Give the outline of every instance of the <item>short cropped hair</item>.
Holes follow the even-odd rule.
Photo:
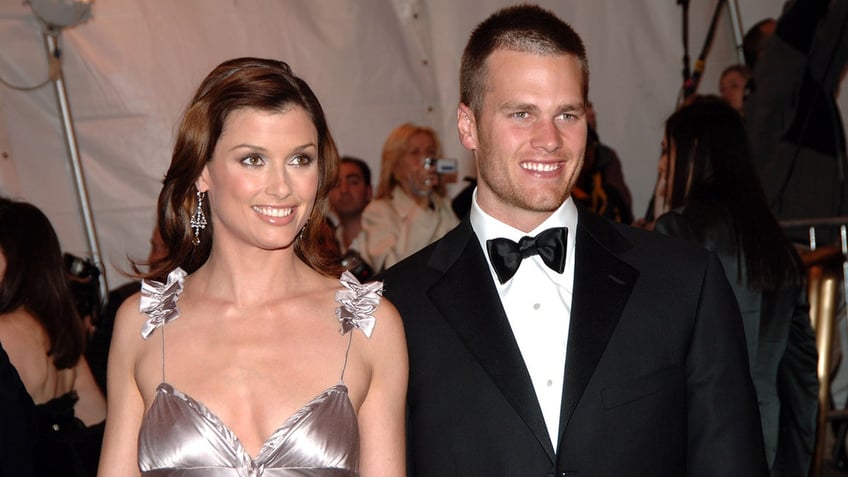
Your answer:
[[[342,164],[352,164],[358,167],[363,177],[364,181],[366,185],[371,186],[371,181],[372,177],[370,168],[368,164],[363,160],[357,157],[351,156],[342,156],[340,162]]]
[[[471,34],[462,56],[460,74],[460,101],[471,108],[474,113],[478,114],[481,108],[488,75],[487,60],[495,50],[501,49],[545,55],[555,55],[570,54],[578,58],[582,71],[582,86],[584,102],[588,97],[589,69],[584,44],[574,29],[551,12],[535,5],[516,5],[499,10],[479,24]]]

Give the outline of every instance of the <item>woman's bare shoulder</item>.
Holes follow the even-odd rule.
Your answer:
[[[141,331],[147,317],[139,311],[140,293],[137,292],[126,299],[120,306],[116,314],[112,339],[113,343],[120,343],[121,346],[130,346],[134,343],[142,341]]]

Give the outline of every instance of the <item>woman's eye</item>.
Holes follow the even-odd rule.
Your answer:
[[[299,166],[305,166],[310,164],[313,162],[313,158],[309,155],[305,154],[299,154],[292,157],[289,162],[290,165]]]
[[[249,155],[242,160],[242,163],[248,166],[260,166],[264,164],[264,160],[261,156],[255,155]]]

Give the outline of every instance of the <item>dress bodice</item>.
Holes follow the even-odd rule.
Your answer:
[[[236,434],[202,403],[176,389],[163,378],[150,408],[144,416],[140,429],[138,443],[139,467],[144,477],[304,477],[357,476],[359,467],[359,434],[356,414],[348,395],[347,387],[341,382],[326,389],[281,424],[264,443],[258,455],[250,457]],[[376,282],[362,285],[346,271],[341,280],[343,287],[335,296],[340,305],[336,312],[343,334],[357,327],[370,336],[374,323],[373,312],[379,302],[382,285]],[[176,305],[181,292],[184,273],[179,269],[169,276],[169,283],[143,282],[141,310],[149,316],[142,333],[147,338],[157,328],[179,316]]]
[[[249,455],[237,437],[218,417],[201,403],[175,389],[167,383],[161,383],[157,389],[155,400],[143,421],[138,443],[140,469],[144,476],[262,477],[357,476],[359,457],[359,438],[356,416],[344,385],[339,384],[327,389],[282,423],[264,444],[256,458]]]

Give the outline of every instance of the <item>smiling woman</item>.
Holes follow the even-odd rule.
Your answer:
[[[217,226],[215,238],[222,246],[238,246],[238,242],[254,243],[259,248],[270,250],[291,246],[312,214],[320,179],[318,161],[318,138],[316,129],[303,108],[295,107],[285,112],[266,112],[252,108],[235,111],[230,116],[209,161],[197,181],[197,191],[208,194],[212,220]]]
[[[404,332],[395,308],[381,297],[382,283],[361,284],[347,272],[337,279],[338,269],[319,244],[328,194],[335,182],[338,157],[320,105],[309,87],[281,61],[243,58],[222,63],[203,81],[184,115],[159,200],[159,227],[170,254],[149,264],[149,272],[137,274],[144,279],[140,296],[128,300],[118,313],[108,374],[109,415],[100,469],[101,475],[179,475],[183,468],[226,469],[252,475],[277,474],[291,468],[308,469],[309,475],[401,475],[404,471],[404,417],[407,368]],[[158,330],[162,340],[146,340]]]

